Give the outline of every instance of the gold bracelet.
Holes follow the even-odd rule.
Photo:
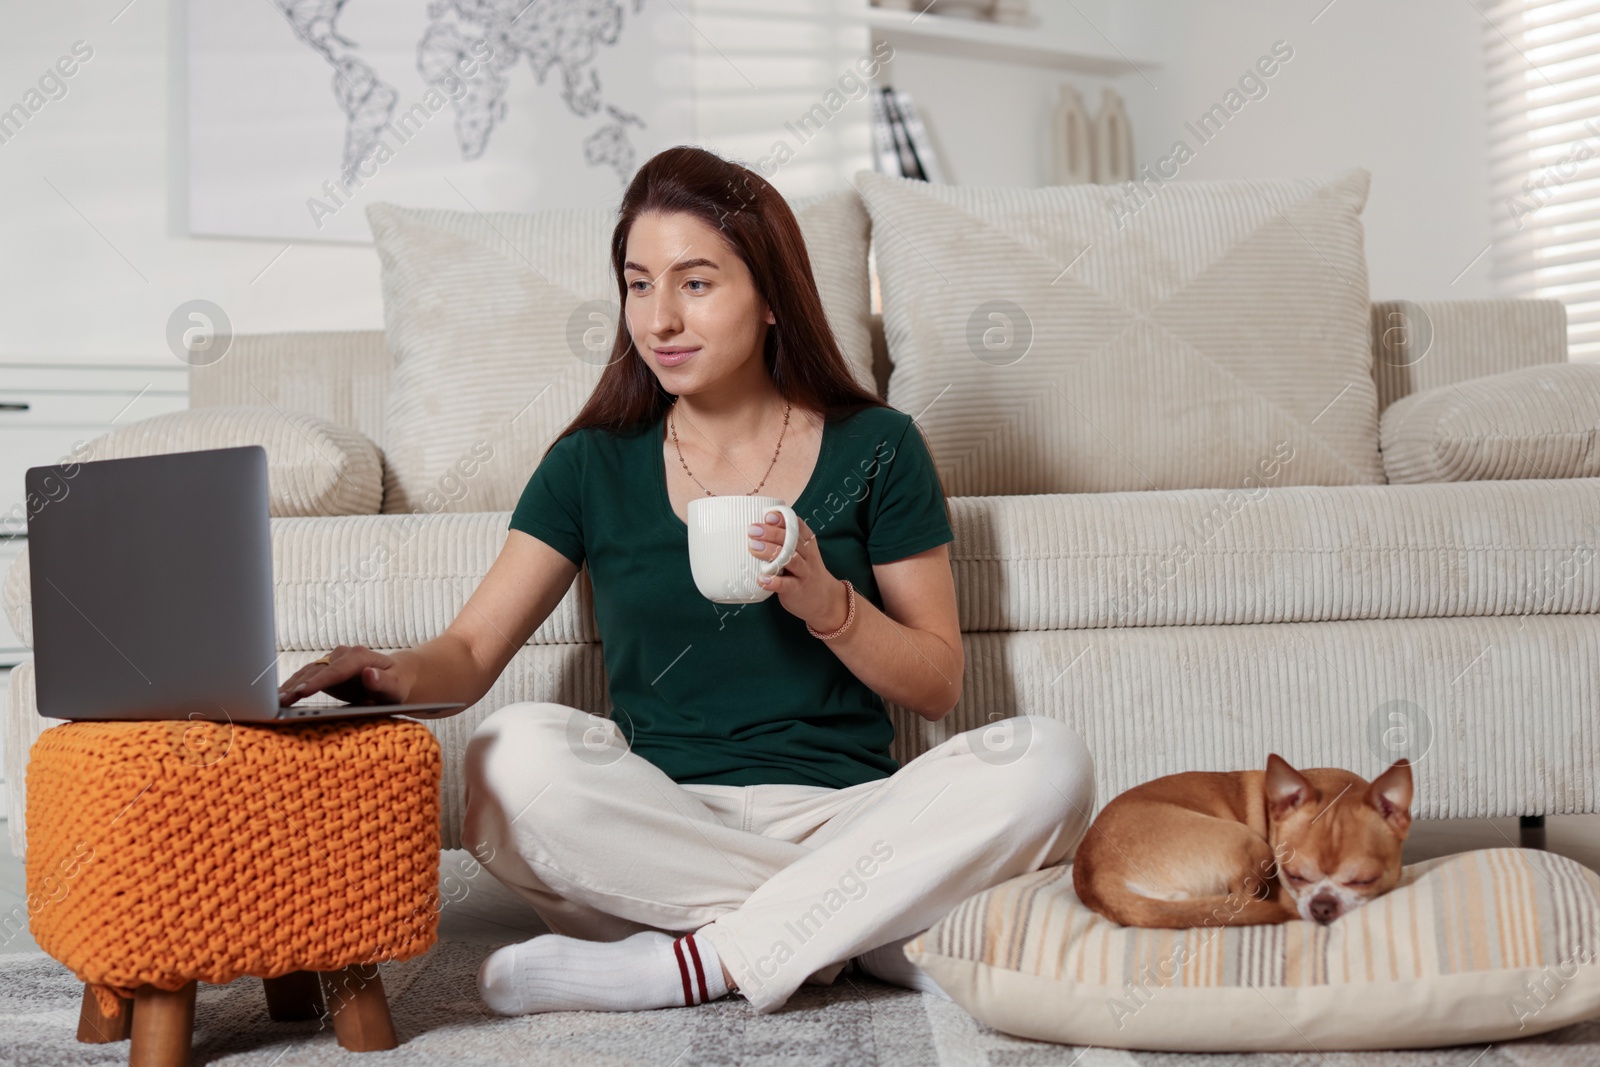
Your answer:
[[[842,626],[830,633],[822,633],[813,628],[807,622],[806,627],[811,635],[820,639],[829,640],[838,637],[850,627],[855,615],[855,589],[849,580],[841,579],[846,589],[847,595],[847,616]]]

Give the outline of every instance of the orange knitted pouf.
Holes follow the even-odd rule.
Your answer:
[[[26,773],[26,881],[30,931],[41,948],[87,982],[106,1018],[116,1019],[138,986],[177,991],[193,980],[222,985],[246,974],[272,979],[298,971],[327,972],[421,955],[437,937],[441,752],[435,736],[420,722],[380,717],[280,727],[191,721],[74,722],[47,729],[33,744]]]

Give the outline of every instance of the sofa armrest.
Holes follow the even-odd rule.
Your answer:
[[[1444,301],[1381,301],[1372,303],[1373,367],[1380,412],[1402,397],[1511,370],[1568,361],[1566,306],[1558,300],[1509,298]]]
[[[1380,447],[1388,481],[1392,484],[1479,480],[1584,478],[1600,476],[1600,364],[1566,363],[1529,367],[1442,386],[1402,398],[1385,409],[1380,419]]]
[[[382,454],[376,445],[360,433],[306,413],[263,407],[236,406],[184,410],[144,419],[95,438],[75,458],[79,462],[260,444],[267,452],[269,514],[275,518],[377,516],[380,511],[383,488]],[[12,628],[27,648],[33,647],[31,621],[28,549],[24,547],[0,582],[4,607]]]
[[[302,331],[234,335],[223,359],[193,363],[189,375],[189,401],[191,408],[246,405],[264,405],[312,414],[340,426],[349,427],[380,443],[384,440],[384,421],[394,363],[383,328],[366,330]]]
[[[191,409],[154,416],[108,432],[88,443],[79,459],[98,460],[260,444],[267,452],[269,512],[274,517],[377,514],[381,508],[383,489],[382,455],[377,445],[361,433],[311,414],[269,406],[240,405]]]

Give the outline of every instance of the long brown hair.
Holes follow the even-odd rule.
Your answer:
[[[777,320],[767,331],[763,358],[778,392],[793,405],[824,412],[825,419],[837,419],[868,406],[890,406],[856,382],[827,322],[801,229],[786,199],[758,173],[697,146],[678,145],[659,152],[638,169],[624,194],[611,242],[611,257],[619,298],[619,315],[611,357],[586,404],[552,442],[591,425],[617,432],[655,421],[673,401],[635,347],[625,319],[627,289],[624,268],[628,235],[635,220],[646,212],[690,214],[720,232],[751,272],[757,291]]]

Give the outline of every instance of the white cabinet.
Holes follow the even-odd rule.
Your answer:
[[[5,780],[5,739],[7,731],[0,728],[0,819],[9,819],[9,794]],[[9,714],[9,692],[10,668],[0,667],[0,714]]]
[[[93,456],[78,450],[99,435],[151,416],[184,409],[188,406],[188,365],[171,358],[161,362],[42,360],[0,359],[0,534],[26,534],[26,507],[24,501],[24,474],[28,467],[57,464],[69,459],[92,460]]]
[[[0,671],[13,666],[29,655],[29,651],[12,628],[7,614],[0,609]],[[2,583],[16,557],[26,543],[26,538],[0,536],[0,583]],[[0,701],[0,712],[6,706]]]

